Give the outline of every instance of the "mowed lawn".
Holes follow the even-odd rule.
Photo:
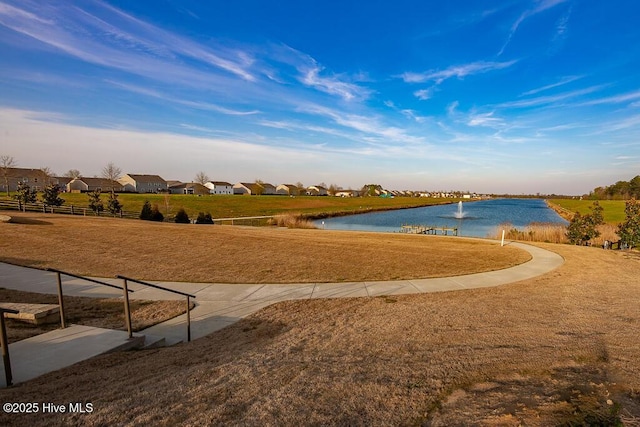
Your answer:
[[[176,281],[238,283],[301,283],[390,280],[450,276],[500,269],[526,262],[530,257],[528,253],[509,246],[504,247],[485,241],[453,237],[277,228],[162,223],[114,218],[33,213],[5,212],[13,218],[13,223],[0,223],[0,261],[40,268],[52,267],[77,274],[108,277],[120,274],[140,279]]]
[[[139,213],[145,201],[149,201],[152,205],[156,204],[162,213],[169,216],[174,216],[177,211],[183,207],[189,216],[195,218],[199,212],[210,213],[215,218],[223,218],[253,216],[267,216],[287,213],[319,216],[340,213],[349,213],[366,212],[374,210],[417,207],[445,203],[456,203],[459,199],[446,199],[399,197],[395,198],[368,197],[348,198],[325,196],[299,196],[295,197],[281,196],[206,195],[190,195],[136,194],[124,193],[118,195],[118,199],[123,205],[123,210]],[[64,193],[60,195],[65,201],[65,206],[88,207],[88,194],[72,193]],[[105,204],[108,196],[104,193],[102,197]]]
[[[605,222],[615,225],[622,223],[625,219],[625,200],[599,200],[598,202],[603,209],[603,215]],[[582,215],[591,213],[590,207],[592,207],[594,200],[561,199],[560,199],[551,199],[550,202],[555,204],[574,213],[577,212]]]

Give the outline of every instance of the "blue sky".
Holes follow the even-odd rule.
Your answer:
[[[198,1],[194,0],[116,1],[0,1],[0,154],[13,156],[21,167],[49,167],[59,174],[74,168],[91,177],[110,161],[129,173],[158,173],[166,179],[190,180],[201,170],[212,179],[234,182],[259,179],[273,183],[336,184],[345,188],[376,182],[391,189],[465,190],[485,192],[580,194],[640,174],[640,3],[633,0],[373,1]]]

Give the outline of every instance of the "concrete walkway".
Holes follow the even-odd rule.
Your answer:
[[[497,271],[442,278],[389,281],[375,281],[343,283],[267,284],[219,284],[172,282],[153,282],[169,288],[196,295],[196,306],[191,312],[191,339],[202,337],[227,326],[275,302],[297,299],[326,298],[368,297],[448,291],[497,286],[538,276],[559,267],[564,261],[562,257],[552,252],[530,245],[513,242],[508,244],[524,250],[531,254],[533,260],[517,266]],[[0,263],[0,287],[42,293],[57,294],[55,273]],[[84,281],[63,276],[63,291],[65,295],[96,297],[122,297],[122,293],[114,289]],[[186,314],[139,332],[143,334],[163,336],[170,340],[186,341]],[[129,282],[129,288],[134,290],[130,298],[152,300],[185,299],[178,295]],[[100,280],[122,286],[122,280],[101,278]]]
[[[496,286],[527,279],[549,272],[563,264],[563,258],[552,252],[521,243],[509,243],[530,253],[533,259],[518,266],[497,271],[444,278],[343,283],[269,284],[218,284],[171,282],[154,282],[162,286],[195,295],[196,306],[191,312],[191,339],[202,337],[227,326],[275,302],[295,299],[369,297],[447,291]],[[9,345],[12,363],[13,384],[22,382],[126,345],[134,344],[123,331],[115,331],[74,325],[63,330],[54,331]],[[56,275],[46,271],[0,263],[0,287],[25,291],[53,294],[57,293]],[[63,276],[63,291],[65,295],[76,296],[122,298],[122,291],[78,279]],[[186,314],[137,333],[138,339],[145,339],[139,335],[165,337],[169,342],[187,341]],[[134,290],[130,298],[152,300],[185,299],[179,295],[129,282],[129,288]],[[100,278],[99,280],[121,286],[122,280]],[[4,386],[5,381],[2,374],[0,386]]]

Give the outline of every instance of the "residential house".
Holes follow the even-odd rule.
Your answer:
[[[234,185],[233,188],[234,194],[253,195],[276,195],[276,187],[271,184],[267,183],[243,183],[241,182]]]
[[[355,190],[339,190],[341,191],[337,191],[335,194],[336,197],[358,197],[359,195],[359,191]]]
[[[24,183],[30,186],[29,187],[38,191],[42,191],[45,187],[51,183],[57,183],[56,178],[47,176],[41,169],[11,168],[6,169],[6,178],[4,169],[0,171],[0,191],[6,192],[8,186],[8,191],[17,191],[18,183]]]
[[[73,179],[67,183],[65,187],[67,192],[75,193],[99,191],[104,192],[122,192],[126,190],[120,182],[102,178],[85,178],[81,177]]]
[[[228,182],[218,181],[209,181],[203,185],[208,188],[210,194],[223,195],[230,195],[234,194],[234,186]]]
[[[318,186],[309,186],[307,189],[307,195],[318,196],[327,196],[328,192],[326,188],[322,186],[316,185]]]
[[[206,195],[210,194],[208,188],[201,184],[197,183],[179,183],[168,187],[169,193],[174,194],[181,194],[202,195]]]
[[[296,196],[300,195],[300,190],[297,185],[289,184],[281,184],[276,187],[276,194],[281,195]]]
[[[259,190],[255,183],[244,183],[240,182],[238,183],[233,185],[233,194],[250,195],[255,195],[257,190],[258,192]]]
[[[168,189],[166,181],[157,175],[131,174],[127,174],[118,180],[124,187],[126,192],[150,193],[166,192]]]

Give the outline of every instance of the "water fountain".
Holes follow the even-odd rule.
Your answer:
[[[465,214],[463,211],[463,204],[461,200],[459,203],[458,201],[458,208],[456,213],[454,214],[456,219],[463,219],[465,215]]]

